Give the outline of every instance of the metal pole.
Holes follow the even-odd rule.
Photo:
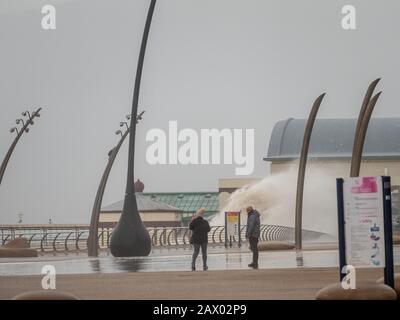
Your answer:
[[[129,127],[119,141],[119,142],[112,150],[109,156],[108,162],[102,177],[97,191],[95,200],[92,211],[88,240],[88,255],[93,257],[98,256],[98,242],[97,238],[99,221],[100,214],[102,201],[105,189],[108,179],[111,170],[116,157],[125,139],[129,133]]]
[[[102,202],[103,197],[108,179],[110,173],[116,157],[118,154],[121,147],[129,133],[129,126],[123,135],[121,132],[121,138],[119,142],[109,153],[109,159],[97,191],[95,200],[92,211],[91,220],[87,245],[88,247],[88,256],[98,256],[98,228]],[[138,116],[136,120],[136,124],[141,120],[144,113],[144,110]],[[104,235],[102,232],[102,242],[104,239]]]
[[[392,219],[392,213],[391,190],[391,181],[390,176],[383,176],[382,179],[383,201],[384,203],[384,222],[385,256],[384,283],[394,289],[395,289],[394,272],[393,249],[393,242]]]
[[[17,144],[23,134],[27,130],[29,126],[32,122],[34,118],[40,116],[39,112],[40,112],[42,108],[40,108],[33,112],[32,114],[29,118],[25,123],[22,128],[17,135],[10,147],[1,165],[0,170],[0,186],[2,181],[2,180],[7,167],[8,163]]]
[[[341,282],[345,276],[342,272],[344,266],[346,266],[346,258],[345,235],[345,226],[344,211],[343,190],[343,186],[344,180],[341,178],[336,178],[337,196],[338,220],[338,229],[339,251],[339,277]]]
[[[356,170],[357,165],[356,163],[357,159],[356,150],[358,146],[359,142],[359,137],[361,125],[365,115],[373,93],[377,85],[381,79],[382,78],[378,78],[371,83],[368,88],[365,95],[360,111],[356,126],[352,154],[351,166],[350,171],[350,177],[355,177],[359,176],[359,171]]]
[[[224,229],[225,235],[225,248],[229,247],[228,246],[228,240],[227,225],[227,214],[225,211],[224,215],[225,213],[225,229],[224,227],[225,231]]]
[[[295,217],[295,247],[297,251],[302,250],[302,214],[303,198],[304,184],[306,165],[309,147],[310,140],[313,128],[318,111],[324,97],[326,93],[322,93],[315,101],[313,105],[306,125],[300,157],[298,173],[297,186],[296,200]]]
[[[122,213],[119,221],[111,236],[110,243],[110,248],[112,255],[117,257],[132,256],[147,256],[151,250],[151,241],[150,236],[141,219],[138,211],[134,187],[134,161],[135,143],[136,125],[141,79],[145,54],[147,42],[153,15],[156,3],[156,0],[151,0],[145,26],[139,55],[133,95],[129,141],[128,164],[126,191]]]
[[[239,249],[241,246],[241,211],[239,211],[238,216],[238,226],[239,242]]]

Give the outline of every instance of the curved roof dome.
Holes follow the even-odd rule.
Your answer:
[[[134,189],[136,193],[143,193],[145,187],[143,182],[138,179],[137,180],[134,184]]]
[[[308,158],[331,160],[340,159],[351,159],[356,123],[356,119],[317,119],[315,123],[310,142]],[[366,136],[363,154],[363,159],[400,159],[400,118],[373,118],[370,122]],[[286,120],[277,122],[274,127],[271,135],[267,157],[263,160],[272,161],[287,161],[300,158],[299,157],[307,119],[295,119],[291,118]]]

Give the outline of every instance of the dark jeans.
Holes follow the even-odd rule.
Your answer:
[[[199,254],[201,248],[202,253],[203,267],[206,267],[207,265],[207,243],[198,244],[194,243],[193,245],[194,247],[194,251],[192,259],[192,267],[195,267],[196,260]]]
[[[258,258],[259,254],[258,249],[258,238],[250,237],[249,240],[250,248],[253,253],[253,259],[252,263],[255,265],[258,265]]]

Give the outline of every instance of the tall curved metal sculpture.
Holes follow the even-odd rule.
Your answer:
[[[99,220],[102,202],[104,193],[110,172],[116,157],[125,139],[129,133],[129,129],[127,129],[120,139],[117,145],[110,151],[107,165],[101,179],[96,195],[95,200],[92,211],[89,233],[88,242],[88,256],[98,256],[98,230]]]
[[[151,0],[142,39],[137,68],[133,96],[131,118],[129,140],[128,163],[128,167],[126,191],[123,208],[120,219],[111,236],[110,243],[110,250],[113,256],[117,257],[138,256],[148,256],[151,250],[151,241],[150,236],[141,219],[138,211],[134,187],[134,160],[135,144],[136,122],[138,107],[141,79],[145,54],[147,42],[153,15],[156,3],[156,0]]]
[[[94,257],[98,256],[98,228],[102,202],[106,186],[112,167],[121,147],[129,133],[129,126],[123,135],[119,129],[116,133],[121,133],[121,137],[117,145],[111,150],[110,149],[107,165],[103,173],[96,195],[92,211],[91,220],[89,230],[89,234],[87,243],[88,249],[88,256]],[[143,110],[137,118],[136,123],[142,120]],[[125,122],[121,122],[122,126]]]
[[[19,130],[21,131],[17,131],[17,135],[14,140],[9,149],[1,165],[0,170],[0,186],[7,167],[8,163],[17,144],[24,132],[28,132],[29,131],[28,127],[33,124],[33,119],[37,117],[40,117],[40,112],[42,108],[38,108],[38,109],[31,114],[31,115],[27,112],[25,113],[29,114],[29,117],[23,125],[23,127]]]
[[[362,124],[367,113],[368,106],[370,105],[372,95],[375,89],[381,78],[378,78],[371,83],[368,88],[363,101],[360,111],[356,126],[355,133],[352,155],[350,173],[350,177],[355,177],[359,176],[359,173],[361,164],[362,150],[364,143],[364,139],[360,141],[360,135]],[[360,144],[362,144],[361,151],[361,155],[360,152]],[[373,109],[369,110],[372,114]],[[366,125],[368,126],[369,120]],[[362,129],[366,131],[366,128]],[[372,115],[370,113],[369,117]]]
[[[360,126],[358,133],[356,137],[357,138],[356,142],[354,146],[351,168],[350,177],[358,177],[359,175],[361,164],[363,150],[366,134],[371,116],[377,102],[382,92],[382,91],[374,96],[369,102],[362,120]]]
[[[302,250],[302,215],[303,199],[304,183],[306,166],[310,140],[313,128],[317,114],[323,99],[326,93],[323,93],[316,99],[313,105],[310,113],[308,119],[305,129],[302,147],[300,157],[298,173],[297,186],[296,198],[295,219],[295,246],[296,250]]]

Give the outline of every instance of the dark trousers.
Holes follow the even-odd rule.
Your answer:
[[[194,243],[193,245],[194,247],[194,251],[192,259],[192,266],[195,267],[195,264],[201,248],[203,264],[203,267],[207,266],[207,243],[198,244]]]
[[[253,259],[252,263],[255,265],[258,265],[258,258],[259,254],[258,249],[258,238],[250,237],[249,240],[250,248],[253,253]]]

